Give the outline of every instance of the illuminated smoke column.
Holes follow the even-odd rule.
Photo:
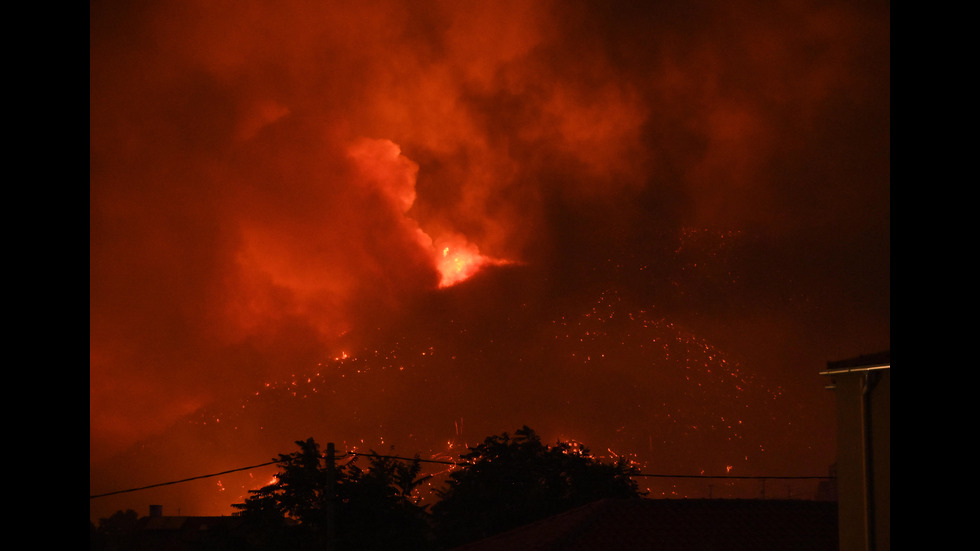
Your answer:
[[[418,166],[402,155],[397,145],[387,140],[362,140],[348,150],[348,154],[356,163],[368,185],[376,186],[381,195],[388,200],[394,210],[404,216],[405,232],[416,234],[419,246],[429,252],[439,273],[439,288],[446,288],[466,280],[487,265],[504,265],[511,262],[505,260],[489,258],[481,254],[477,246],[458,233],[432,238],[407,216],[416,199],[415,182]]]

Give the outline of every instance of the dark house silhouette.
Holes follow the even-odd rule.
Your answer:
[[[820,373],[831,379],[827,387],[836,393],[838,454],[836,467],[839,513],[840,551],[886,551],[890,549],[890,350],[839,361],[828,362],[826,370]]]
[[[833,551],[838,549],[837,506],[835,502],[794,500],[689,499],[638,499],[601,500],[489,538],[455,548],[451,551],[594,551],[606,549],[621,551],[753,551],[766,550]]]
[[[141,518],[135,541],[135,548],[147,551],[181,551],[223,548],[242,537],[246,527],[241,517],[233,516],[163,516],[161,506],[150,506],[150,516]]]

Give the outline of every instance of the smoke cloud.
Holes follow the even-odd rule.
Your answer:
[[[523,306],[547,323],[559,304],[570,303],[611,282],[763,373],[794,388],[817,387],[823,362],[889,347],[889,10],[887,4],[816,0],[780,3],[529,1],[461,2],[444,0],[145,2],[91,2],[90,305],[90,445],[96,463],[164,430],[206,405],[247,395],[263,383],[366,342],[391,321],[433,316],[431,295],[456,289],[450,300],[474,305],[473,319],[498,320],[492,310],[516,288],[475,281],[474,274],[504,265],[523,269]]]

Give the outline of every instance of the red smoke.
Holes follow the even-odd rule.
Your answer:
[[[760,370],[786,377],[799,388],[820,385],[785,366],[815,374],[824,361],[888,348],[889,8],[833,1],[664,4],[526,1],[487,2],[419,1],[150,2],[135,4],[104,0],[91,3],[90,336],[91,457],[94,463],[164,430],[183,416],[216,401],[234,399],[300,366],[314,365],[395,318],[430,315],[420,308],[428,294],[464,280],[486,266],[513,263],[528,266],[551,301],[603,266],[658,248],[657,235],[704,229],[749,235],[734,273],[723,264],[711,281],[739,281],[738,293],[667,293],[682,287],[641,281],[639,292],[670,298],[674,313]],[[641,263],[644,276],[669,278],[663,265]],[[492,289],[474,303],[489,307],[499,298]]]

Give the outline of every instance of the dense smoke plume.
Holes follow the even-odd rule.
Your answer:
[[[231,404],[273,381],[385,339],[412,339],[451,320],[496,335],[520,313],[526,328],[542,329],[565,313],[586,307],[610,288],[728,355],[746,370],[830,416],[832,403],[816,373],[828,361],[889,348],[889,4],[828,1],[760,2],[338,1],[91,2],[90,404],[93,474],[101,462],[171,428],[178,421],[216,403]],[[472,365],[473,379],[459,384],[471,391],[508,379],[507,366]],[[527,332],[512,337],[508,352],[525,359],[540,347]],[[536,389],[583,384],[543,368]],[[431,402],[427,422],[452,424],[456,408]],[[534,420],[508,417],[480,428],[509,431]],[[379,404],[388,403],[363,387],[344,399]],[[306,437],[280,419],[287,443]],[[519,393],[506,408],[519,411],[530,397]],[[829,465],[834,450],[821,449],[819,461]],[[261,458],[291,449],[260,450]],[[820,425],[822,443],[834,428]]]

